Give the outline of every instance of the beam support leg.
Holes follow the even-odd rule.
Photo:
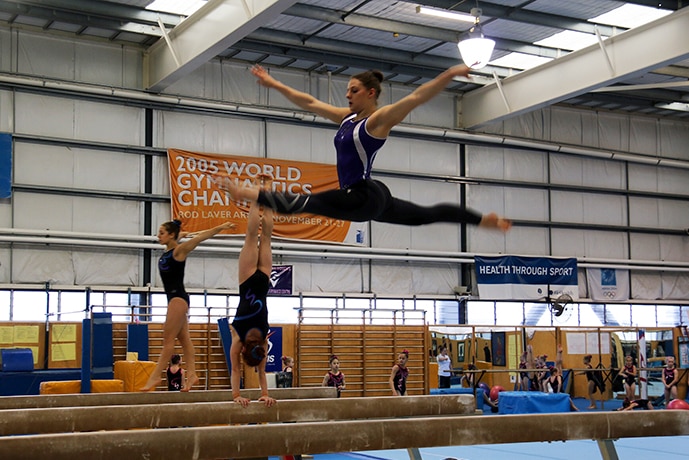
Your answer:
[[[601,458],[604,460],[619,460],[617,453],[615,448],[614,441],[610,439],[605,439],[603,440],[597,440],[598,447],[601,453]]]

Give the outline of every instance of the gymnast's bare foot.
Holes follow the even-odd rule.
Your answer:
[[[495,213],[484,214],[479,224],[480,227],[497,229],[503,232],[507,232],[512,227],[512,222],[508,219],[499,216]]]
[[[199,380],[198,376],[194,375],[191,375],[187,377],[186,385],[185,383],[184,387],[180,390],[183,392],[188,392],[192,389],[193,385],[198,384]]]
[[[143,392],[147,392],[155,390],[157,386],[161,384],[162,380],[163,379],[154,379],[153,381],[149,380],[139,391]]]
[[[215,183],[218,188],[229,193],[231,199],[235,201],[250,201],[255,202],[258,197],[258,187],[254,186],[251,187],[241,186],[237,183],[228,177],[213,177],[211,182]]]

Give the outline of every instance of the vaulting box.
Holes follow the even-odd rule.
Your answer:
[[[72,380],[68,381],[45,381],[40,384],[40,394],[76,394],[81,393],[81,381],[77,380]],[[91,393],[97,393],[124,392],[124,384],[122,380],[114,379],[116,380],[91,380]]]
[[[145,385],[149,377],[153,372],[156,366],[156,363],[151,361],[116,361],[114,364],[114,375],[115,379],[121,379],[124,383],[124,392],[137,392]]]
[[[29,348],[9,348],[0,350],[0,360],[1,370],[5,372],[14,371],[14,372],[21,371],[34,371],[33,351]]]

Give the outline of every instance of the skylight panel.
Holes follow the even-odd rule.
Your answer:
[[[145,8],[149,10],[189,16],[205,4],[207,0],[155,0]]]
[[[521,70],[526,70],[551,61],[551,58],[530,55],[522,53],[512,52],[512,53],[492,61],[488,64],[503,67]]]
[[[663,17],[671,13],[673,11],[645,6],[632,4],[626,4],[620,7],[602,15],[589,19],[589,22],[627,28],[631,28],[639,26]]]
[[[572,51],[575,51],[586,47],[592,44],[597,43],[597,39],[595,35],[586,33],[568,30],[566,30],[534,43],[536,45]]]

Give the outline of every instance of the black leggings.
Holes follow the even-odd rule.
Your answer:
[[[331,190],[311,195],[303,195],[275,192],[260,191],[257,202],[283,214],[309,213],[339,219],[357,222],[375,221],[402,225],[415,226],[439,222],[478,224],[481,220],[481,214],[455,204],[440,204],[426,207],[393,197],[386,185],[379,181],[368,179],[361,181],[346,189]]]

